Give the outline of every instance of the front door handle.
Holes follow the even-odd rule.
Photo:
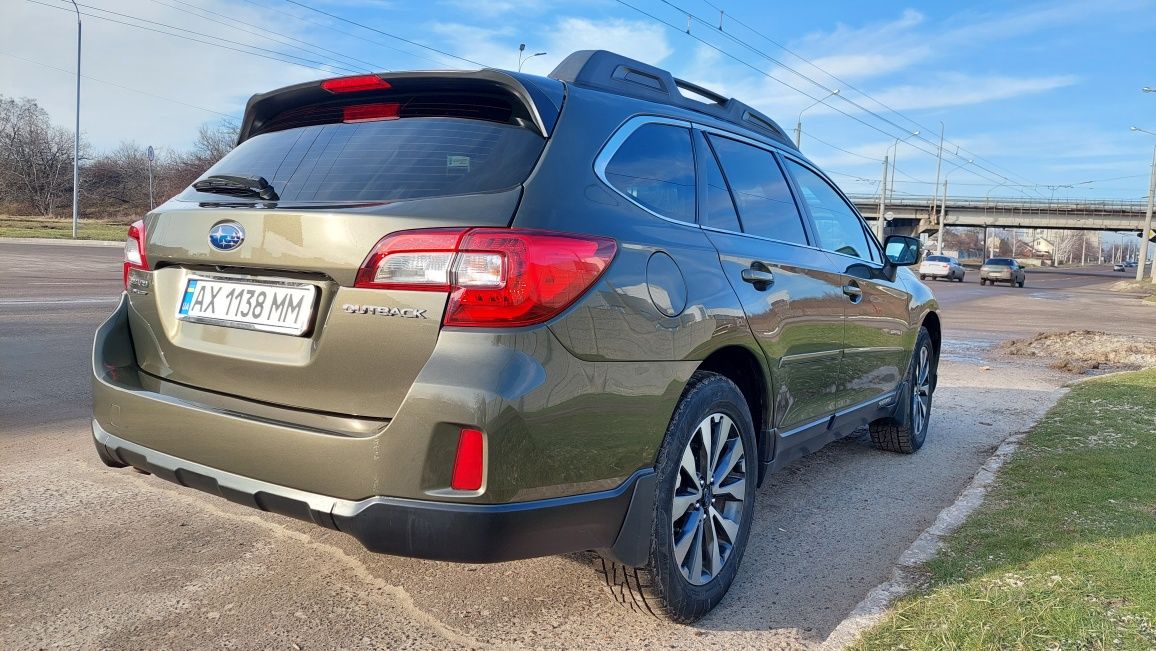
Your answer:
[[[863,293],[862,290],[857,284],[850,283],[843,286],[842,289],[843,293],[854,303],[860,301]]]
[[[762,291],[774,284],[774,275],[770,270],[758,268],[754,266],[741,270],[741,277],[743,281],[750,283],[758,290]]]

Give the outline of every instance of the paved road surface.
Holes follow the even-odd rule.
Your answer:
[[[985,346],[1000,338],[1052,328],[1088,327],[1152,334],[1156,309],[1102,290],[1113,273],[1032,272],[1026,289],[936,283],[950,340],[927,446],[914,457],[880,453],[861,440],[842,441],[772,477],[758,493],[757,517],[740,579],[720,608],[694,627],[671,626],[630,613],[609,601],[586,553],[489,566],[469,566],[369,555],[344,535],[236,505],[127,470],[104,469],[89,444],[88,350],[93,329],[111,309],[120,289],[119,249],[0,244],[0,648],[300,648],[436,648],[521,647],[631,649],[643,647],[811,648],[819,643],[873,586],[886,579],[896,558],[957,494],[1004,437],[1025,427],[1054,401],[1065,378],[1047,370],[989,358]]]

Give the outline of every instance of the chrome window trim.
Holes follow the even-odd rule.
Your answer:
[[[693,128],[693,124],[688,121],[652,115],[636,115],[624,121],[605,142],[594,161],[593,168],[596,175],[602,182],[614,192],[639,208],[656,217],[665,221],[685,226],[698,227],[696,221],[686,221],[663,215],[643,205],[632,197],[618,189],[606,176],[606,168],[623,143],[641,127],[650,124],[660,124],[685,128],[690,132]],[[694,152],[692,139],[691,147],[692,157]],[[695,210],[697,219],[697,196]]]

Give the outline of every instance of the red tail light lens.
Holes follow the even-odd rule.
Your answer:
[[[379,103],[352,105],[343,108],[343,123],[351,123],[395,119],[399,118],[400,110],[400,103],[394,102],[390,103]]]
[[[542,323],[565,310],[594,284],[613,260],[616,250],[615,240],[600,237],[518,229],[480,228],[476,229],[432,229],[405,231],[385,237],[374,248],[358,273],[356,286],[368,288],[443,291],[451,291],[443,322],[447,326],[476,327],[515,327]]]
[[[145,233],[143,220],[139,220],[130,225],[124,247],[123,280],[124,285],[127,290],[129,277],[131,269],[148,270],[148,264],[145,249]]]
[[[455,490],[470,491],[476,491],[481,490],[483,484],[485,460],[484,435],[481,431],[474,429],[461,429],[451,479],[451,488]]]
[[[359,92],[371,90],[380,90],[392,88],[390,84],[376,75],[360,75],[326,80],[321,82],[320,87],[332,93],[340,93]]]

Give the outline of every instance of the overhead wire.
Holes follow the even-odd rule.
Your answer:
[[[123,21],[93,13],[81,11],[80,15],[100,20],[203,44],[271,60],[325,72],[332,73],[334,68],[339,68],[347,72],[358,72],[342,66],[335,66],[314,61],[303,63],[304,58],[286,54],[253,46],[228,39],[212,36],[207,36],[220,42],[208,41],[130,22]],[[180,31],[191,31],[152,21],[144,21],[127,15],[81,4],[80,6],[98,11],[114,14]],[[72,13],[73,8],[54,4],[42,0],[26,0],[27,2]],[[225,43],[272,52],[281,56],[276,56],[230,46]]]
[[[930,133],[931,129],[874,97],[842,78],[828,71],[802,55],[770,37],[734,16],[730,14],[726,14],[725,10],[709,0],[702,0],[705,4],[720,12],[720,25],[719,30],[723,31],[721,16],[727,16],[733,22],[774,46],[782,50],[808,66],[834,80],[843,86],[852,90],[873,103],[913,125],[919,129]],[[967,149],[944,137],[943,145],[951,145],[968,154],[972,159],[985,161],[997,169],[1001,169],[1011,175],[1019,177],[1023,181],[1031,182],[1025,177]]]
[[[82,74],[81,78],[147,96],[221,116],[225,118],[236,119],[236,116],[168,97],[109,81]],[[0,55],[58,71],[74,76],[77,75],[75,71],[63,68],[17,55],[8,52],[0,51]]]
[[[156,4],[214,23],[291,47],[317,55],[328,56],[336,60],[354,64],[360,71],[371,72],[387,70],[384,66],[339,52],[290,35],[264,28],[258,28],[250,23],[240,23],[236,18],[181,0],[169,0],[188,9],[168,3],[164,0],[150,0]],[[213,19],[203,13],[218,17],[225,20]]]

